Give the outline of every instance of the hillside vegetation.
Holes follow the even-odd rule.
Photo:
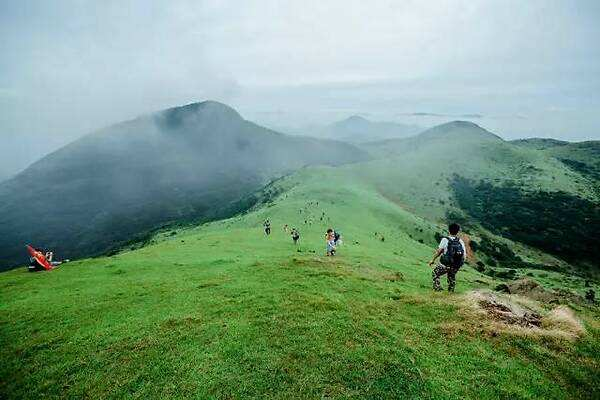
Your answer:
[[[379,160],[352,166],[360,176],[376,185],[381,193],[410,211],[434,221],[460,220],[471,228],[474,234],[499,239],[512,239],[519,243],[515,246],[526,245],[536,247],[544,252],[521,249],[522,256],[536,262],[557,267],[563,264],[560,260],[553,260],[547,257],[547,253],[582,264],[583,269],[598,272],[597,263],[590,247],[597,239],[597,233],[600,229],[600,219],[597,212],[600,196],[598,184],[581,172],[567,165],[554,153],[508,142],[472,123],[458,121],[436,127],[412,138],[374,143],[364,147]],[[573,154],[567,150],[581,148],[578,144],[550,148],[563,151],[562,156],[584,161],[593,169],[592,156],[583,157],[591,151],[585,146],[586,152],[574,150]],[[571,247],[565,243],[565,237],[577,236],[580,243]],[[551,237],[561,226],[565,226],[563,236]],[[529,224],[527,234],[523,226],[514,225],[518,220],[520,224]],[[562,251],[557,241],[565,244]],[[471,185],[458,184],[467,182]],[[577,253],[577,259],[572,258]]]
[[[560,293],[559,302],[573,307],[584,328],[552,328],[551,318],[540,328],[513,328],[471,307],[471,289],[489,290],[501,282],[465,266],[459,274],[458,294],[431,293],[428,261],[435,243],[433,234],[443,232],[438,226],[410,212],[378,192],[366,181],[357,180],[352,167],[308,169],[275,183],[270,190],[278,195],[245,215],[193,228],[163,232],[142,248],[109,257],[74,262],[49,273],[29,274],[20,269],[0,275],[3,299],[0,314],[2,365],[0,372],[3,393],[10,398],[86,397],[307,398],[461,398],[484,399],[511,398],[597,398],[600,336],[597,309],[582,303],[585,279],[532,269],[522,269],[549,294],[558,289],[570,291],[572,298]],[[324,257],[324,231],[330,226],[342,231],[344,242],[335,258]],[[301,229],[300,245],[296,249],[282,224]],[[265,236],[260,223],[268,217],[273,223],[273,235]],[[557,305],[539,302],[540,313],[550,315]]]

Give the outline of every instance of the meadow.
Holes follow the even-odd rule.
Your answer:
[[[460,269],[456,294],[432,293],[430,267],[426,266],[436,245],[434,233],[443,233],[443,227],[409,211],[355,175],[352,168],[308,168],[275,183],[277,196],[239,216],[211,223],[162,231],[143,247],[128,249],[111,256],[73,261],[51,272],[32,274],[20,268],[0,275],[0,394],[4,398],[396,398],[429,399],[598,398],[600,337],[597,308],[566,300],[586,331],[573,336],[537,329],[513,329],[474,309],[469,301],[474,290],[489,291],[502,281],[475,271],[472,263]],[[584,283],[581,277],[524,268],[519,274],[528,274],[548,288],[565,286],[581,293]],[[328,226],[342,231],[343,243],[335,257],[325,257],[324,233]],[[300,229],[300,244],[295,247],[283,224]],[[271,219],[272,235],[263,234],[262,221]],[[554,305],[541,305],[549,311]]]

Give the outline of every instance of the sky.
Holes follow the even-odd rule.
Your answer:
[[[470,120],[506,138],[551,137],[568,140],[600,139],[600,1],[505,0],[325,1],[216,1],[56,1],[0,0],[0,179],[9,177],[44,155],[81,136],[108,125],[166,108],[209,99],[223,102],[236,108],[245,118],[272,127],[300,131],[358,114],[372,119],[416,124],[426,127],[457,119]]]

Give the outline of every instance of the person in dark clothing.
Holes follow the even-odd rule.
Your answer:
[[[38,262],[35,257],[30,257],[30,262],[28,266],[28,271],[31,272],[45,271],[46,269],[40,264]]]
[[[296,246],[300,237],[299,231],[295,228],[293,228],[291,232],[291,235],[294,243]]]

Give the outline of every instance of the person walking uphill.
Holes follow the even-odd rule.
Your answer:
[[[329,256],[334,256],[336,251],[335,240],[334,232],[333,229],[329,228],[326,233],[325,237],[326,243],[326,255]]]
[[[437,259],[441,256],[440,260],[436,265],[432,272],[433,288],[436,291],[441,291],[440,281],[440,277],[446,274],[448,283],[448,292],[454,292],[456,281],[456,274],[460,268],[464,263],[466,259],[466,247],[464,241],[457,236],[460,230],[460,226],[455,223],[451,223],[448,228],[449,236],[442,238],[436,251],[432,259],[429,263],[429,266],[433,266]]]

